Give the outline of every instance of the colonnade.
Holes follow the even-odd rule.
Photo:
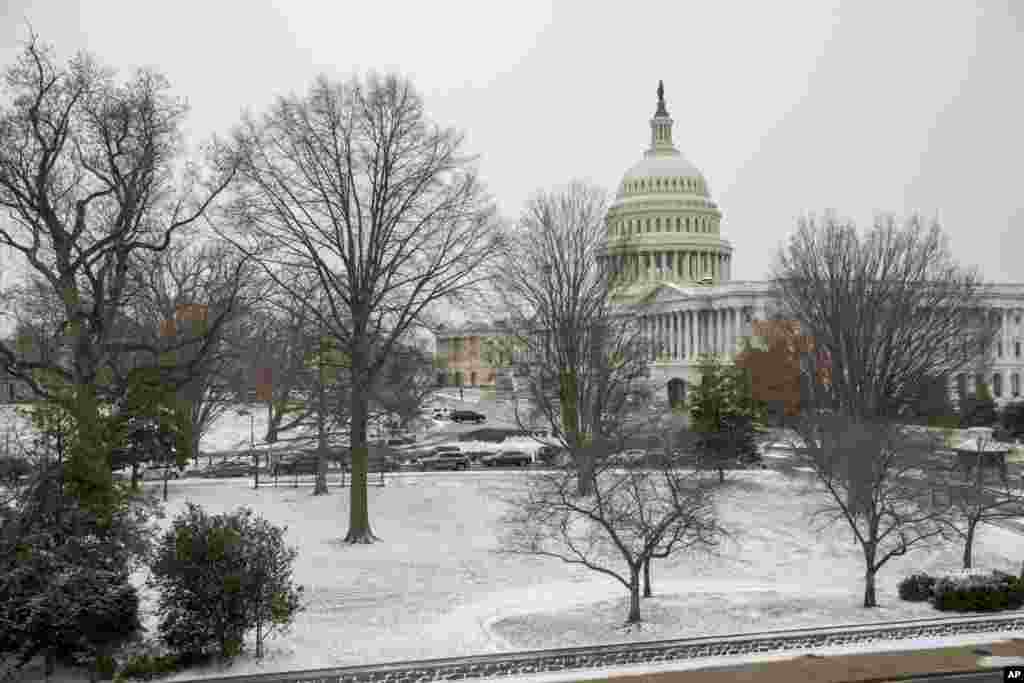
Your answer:
[[[728,282],[731,278],[731,255],[714,249],[659,250],[625,254],[610,255],[615,272],[621,273],[631,280],[653,280],[667,276],[671,279],[697,281],[707,273],[711,275],[715,282]]]
[[[641,332],[652,348],[652,360],[690,360],[705,352],[734,357],[740,338],[751,335],[751,322],[753,311],[750,306],[736,307],[725,306],[711,309],[695,310],[684,310],[645,315],[640,318]]]

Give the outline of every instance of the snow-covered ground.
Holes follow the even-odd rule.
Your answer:
[[[371,521],[381,543],[349,547],[339,541],[347,529],[349,492],[334,486],[328,496],[312,497],[311,486],[252,489],[249,480],[182,480],[170,482],[166,525],[190,500],[218,513],[246,504],[276,524],[288,525],[287,541],[299,548],[294,579],[306,587],[307,610],[299,616],[290,634],[270,642],[267,656],[261,663],[246,654],[227,671],[187,671],[170,680],[496,652],[759,631],[939,616],[928,604],[900,602],[895,589],[899,580],[913,571],[948,572],[959,567],[960,548],[932,547],[889,561],[878,578],[879,609],[862,609],[863,561],[847,528],[838,525],[816,533],[808,518],[823,498],[806,495],[809,478],[791,479],[775,471],[736,472],[737,484],[721,502],[721,521],[733,534],[715,557],[685,556],[656,563],[653,570],[654,597],[642,601],[643,626],[627,631],[621,627],[628,607],[625,588],[610,578],[552,560],[506,555],[496,552],[503,497],[520,489],[529,472],[409,473],[387,476],[385,487],[369,487]],[[1024,538],[1001,528],[983,527],[976,542],[975,564],[1017,573],[1024,548]],[[203,447],[224,450],[248,445],[249,417],[228,413]],[[143,591],[148,627],[155,627],[153,596]],[[257,435],[266,413],[254,411]],[[145,574],[133,577],[142,587]]]
[[[722,520],[735,534],[716,557],[682,557],[656,564],[652,573],[655,596],[642,602],[644,623],[639,629],[623,630],[627,596],[623,587],[613,580],[555,561],[495,553],[501,499],[522,485],[524,473],[408,474],[388,477],[386,486],[369,488],[371,521],[382,542],[366,546],[347,546],[338,541],[347,529],[349,491],[336,487],[325,497],[312,497],[308,486],[252,489],[249,481],[171,481],[168,513],[173,517],[189,499],[216,513],[245,504],[276,523],[288,525],[288,540],[299,548],[294,579],[306,586],[307,611],[299,616],[291,634],[271,642],[267,658],[260,664],[247,655],[229,670],[234,674],[544,648],[939,616],[928,604],[900,602],[895,591],[898,580],[913,571],[944,572],[958,567],[959,549],[932,548],[892,560],[879,576],[879,609],[861,609],[863,565],[848,531],[839,526],[820,533],[811,530],[807,516],[821,500],[801,495],[806,484],[769,471],[738,473],[740,483],[721,504]],[[1017,572],[1024,539],[1000,528],[985,528],[976,544],[977,565]],[[178,679],[224,673],[212,670],[183,672]]]

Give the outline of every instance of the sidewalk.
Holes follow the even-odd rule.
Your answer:
[[[960,673],[988,669],[1000,671],[1003,666],[1024,664],[1024,638],[981,645],[951,647],[929,650],[830,656],[806,655],[787,660],[737,666],[637,675],[614,675],[599,680],[620,683],[793,683],[804,681],[815,683],[879,683],[914,675],[944,673]],[[584,683],[596,683],[596,679],[589,679]]]

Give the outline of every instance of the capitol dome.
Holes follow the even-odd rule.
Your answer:
[[[698,168],[683,156],[672,142],[673,121],[667,112],[663,86],[659,81],[657,110],[650,122],[650,145],[643,157],[624,174],[606,218],[606,245],[603,257],[618,275],[624,297],[641,296],[664,284],[685,285],[718,284],[729,280],[732,246],[719,235],[721,211],[711,199],[706,180]]]
[[[698,168],[679,153],[673,155],[657,156],[642,159],[635,164],[625,173],[621,185],[627,182],[651,177],[672,178],[689,178],[696,179],[703,183],[704,179]]]

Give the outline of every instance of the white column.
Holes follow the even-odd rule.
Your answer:
[[[1004,306],[1003,308],[1000,308],[1001,314],[1001,335],[1004,357],[1009,357],[1009,353],[1011,352],[1007,310]]]
[[[714,354],[719,354],[719,341],[718,336],[719,320],[720,311],[713,309],[709,313],[709,351]]]
[[[730,359],[734,354],[734,333],[733,325],[734,321],[733,314],[733,309],[730,307],[725,309],[726,311],[726,318],[725,322],[726,326],[726,354]]]
[[[689,357],[689,347],[688,338],[690,326],[689,319],[689,312],[684,309],[681,313],[681,339],[682,343],[681,352],[681,357],[685,362]]]
[[[674,312],[671,314],[672,336],[672,356],[673,360],[678,360],[679,356],[679,329],[678,312]]]
[[[656,341],[655,343],[657,351],[656,353],[661,353],[661,351],[664,339],[664,328],[663,326],[664,322],[662,314],[656,314],[655,319],[655,325]]]
[[[720,352],[724,355],[728,353],[727,330],[727,309],[722,309],[719,314],[720,320]]]
[[[734,308],[734,334],[737,345],[742,341],[742,317],[740,308]]]

